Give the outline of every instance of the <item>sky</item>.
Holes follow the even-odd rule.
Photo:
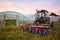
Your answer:
[[[36,9],[39,10],[44,9],[50,12],[53,12],[57,14],[58,15],[60,15],[60,0],[0,0],[0,12],[7,11],[15,11],[21,13],[25,15],[35,14],[36,13]]]

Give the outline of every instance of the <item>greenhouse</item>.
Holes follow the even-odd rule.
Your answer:
[[[7,11],[3,12],[0,12],[0,26],[18,26],[22,24],[25,24],[23,23],[28,20],[27,19],[23,14],[17,12],[11,11]]]

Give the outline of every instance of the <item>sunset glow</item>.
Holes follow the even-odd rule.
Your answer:
[[[0,12],[5,11],[16,11],[21,13],[25,15],[34,14],[36,9],[40,9],[38,10],[42,9],[45,9],[49,11],[49,12],[53,12],[57,14],[58,15],[60,15],[60,0],[0,0]]]

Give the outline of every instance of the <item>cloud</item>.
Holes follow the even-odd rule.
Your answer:
[[[22,4],[17,4],[17,5],[11,2],[0,3],[0,11],[9,11],[10,10],[21,12],[26,15],[26,14],[31,14],[34,13],[34,8],[36,8],[37,4],[34,5],[31,5],[31,4],[29,5],[29,4],[24,4],[23,2]],[[31,5],[31,6],[30,5]]]
[[[49,11],[49,12],[53,12],[57,14],[59,14],[60,12],[60,6],[55,6],[57,7],[53,6],[52,8],[51,3],[47,2],[46,4],[46,2],[44,3],[40,2],[42,3],[37,2],[31,3],[23,3],[25,2],[20,3],[8,2],[6,2],[2,3],[4,2],[0,3],[0,11],[15,11],[20,12],[25,15],[32,14],[33,14],[37,11],[34,10],[39,9],[45,9]]]
[[[58,15],[60,15],[60,6],[54,6],[56,7],[51,7],[47,9],[49,12],[53,12],[57,14]]]

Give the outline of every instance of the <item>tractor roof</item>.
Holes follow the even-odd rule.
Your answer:
[[[37,10],[37,13],[42,13],[49,12],[47,10]]]

